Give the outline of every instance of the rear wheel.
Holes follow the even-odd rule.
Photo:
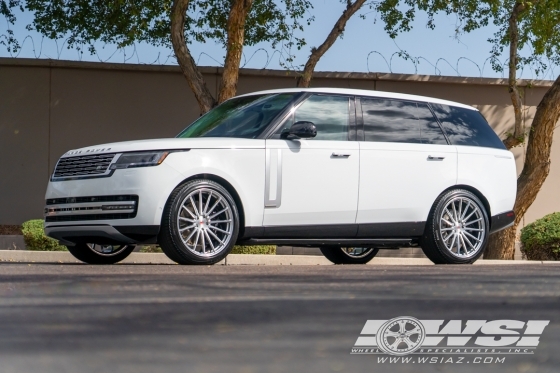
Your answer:
[[[483,254],[488,242],[489,222],[488,215],[483,204],[478,197],[468,190],[456,189],[448,192],[439,197],[436,201],[429,218],[421,242],[422,249],[427,257],[436,264],[469,264],[474,262]]]
[[[123,260],[128,257],[135,247],[134,245],[104,245],[89,243],[84,243],[73,246],[67,246],[69,252],[77,259],[89,264],[114,264]]]
[[[374,248],[343,247],[321,247],[320,249],[323,255],[334,264],[365,264],[375,257],[379,250],[380,249]]]
[[[229,192],[219,184],[210,180],[194,180],[177,187],[171,195],[164,211],[159,238],[159,244],[166,255],[172,260],[180,264],[196,264],[203,265],[214,264],[225,258],[232,249],[237,239],[239,228],[239,217],[237,207],[234,200]]]

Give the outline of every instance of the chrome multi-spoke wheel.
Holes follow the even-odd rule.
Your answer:
[[[470,191],[459,189],[446,192],[437,199],[427,222],[424,234],[420,242],[425,255],[436,264],[466,264],[475,262],[482,254],[488,242],[489,220],[485,207],[478,197]]]
[[[451,254],[460,258],[469,258],[478,253],[484,241],[486,230],[483,213],[480,207],[469,198],[462,197],[458,197],[449,201],[443,209],[440,219],[439,229],[443,243],[447,249]]]
[[[323,255],[330,261],[335,264],[365,264],[375,257],[378,252],[377,248],[346,247],[321,247],[320,249]]]
[[[136,246],[132,245],[118,245],[106,244],[84,243],[79,243],[74,246],[67,246],[68,250],[73,256],[79,260],[89,264],[113,264],[121,261],[130,255]]]
[[[196,255],[203,256],[213,256],[224,250],[228,245],[231,239],[233,232],[233,218],[232,208],[229,202],[218,193],[211,189],[202,188],[192,192],[185,197],[178,212],[177,221],[177,227],[182,241],[186,248]]]
[[[362,258],[367,256],[375,249],[371,248],[351,247],[342,247],[341,249],[342,253],[346,254],[352,258]]]
[[[179,186],[171,195],[164,211],[160,233],[158,240],[163,251],[172,260],[180,264],[214,264],[223,259],[231,250],[236,241],[239,230],[239,217],[236,204],[230,193],[222,185],[210,180],[194,180]]]

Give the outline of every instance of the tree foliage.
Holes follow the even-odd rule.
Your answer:
[[[114,44],[120,47],[126,47],[138,42],[144,42],[154,45],[172,46],[170,37],[172,0],[119,0],[115,1],[95,0],[86,1],[66,0],[25,0],[25,9],[34,13],[34,21],[29,27],[52,39],[68,37],[68,46],[79,48],[86,46],[93,53],[97,41]],[[305,17],[312,5],[308,0],[255,0],[246,19],[245,32],[245,45],[252,45],[262,42],[269,42],[273,44],[290,39],[295,30],[302,31],[305,24],[312,21],[312,17]],[[226,46],[227,42],[227,23],[232,1],[216,0],[194,0],[189,2],[185,25],[186,40],[203,42],[214,41]],[[304,38],[296,38],[295,42],[301,45],[305,44]]]
[[[16,20],[16,16],[14,14],[14,10],[23,11],[23,6],[20,0],[0,0],[0,15],[4,17],[9,25],[14,24]],[[19,43],[12,30],[8,28],[6,35],[3,34],[4,38],[0,37],[0,45],[6,46],[8,52],[17,52],[19,49]]]
[[[518,70],[527,67],[532,68],[537,75],[545,75],[549,68],[560,64],[560,0],[485,0],[481,1],[469,0],[389,0],[391,4],[385,3],[380,6],[381,17],[385,22],[385,27],[390,36],[394,38],[401,32],[411,31],[411,25],[418,10],[426,12],[428,16],[427,28],[435,29],[435,15],[440,12],[455,16],[457,24],[455,32],[457,38],[464,34],[492,24],[498,29],[488,40],[491,44],[489,61],[493,69],[499,73],[507,69],[508,75],[508,87],[513,107],[515,121],[513,129],[504,140],[505,146],[509,149],[524,143],[527,135],[523,120],[522,105],[522,93],[518,87]],[[505,53],[505,62],[500,61]],[[407,58],[407,53],[402,54]]]
[[[436,23],[434,17],[438,13],[456,16],[456,37],[487,26],[491,24],[495,25],[499,29],[487,40],[491,43],[490,60],[494,71],[500,72],[504,70],[504,64],[500,63],[500,58],[509,47],[511,41],[509,20],[516,4],[522,5],[522,10],[518,16],[517,69],[526,66],[531,66],[537,74],[542,74],[552,64],[560,64],[560,0],[536,0],[530,1],[496,0],[390,0],[380,4],[379,10],[387,32],[393,38],[404,32],[409,32],[412,28],[412,24],[418,11],[424,11],[428,16],[426,27],[436,29]],[[522,55],[523,51],[527,51],[526,55]]]
[[[313,4],[308,0],[118,0],[114,1],[96,0],[87,1],[75,0],[0,0],[0,11],[12,25],[15,21],[13,9],[27,10],[33,13],[33,21],[26,29],[34,30],[51,39],[64,38],[68,48],[74,48],[82,52],[86,49],[93,54],[97,42],[113,44],[120,48],[143,42],[158,46],[172,47],[182,71],[198,102],[202,114],[217,104],[236,94],[239,66],[243,47],[265,42],[269,43],[274,47],[282,41],[289,50],[294,47],[300,50],[305,44],[304,38],[295,34],[304,30],[304,25],[309,25],[314,18],[308,14]],[[222,45],[226,51],[223,66],[222,78],[217,100],[210,92],[188,48],[188,44],[193,41],[204,42],[213,41]],[[8,37],[0,40],[11,51],[17,51],[20,45],[9,30]]]
[[[521,231],[522,253],[530,260],[560,260],[560,212],[556,212],[548,215],[524,227]]]

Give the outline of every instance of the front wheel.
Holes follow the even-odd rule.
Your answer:
[[[73,246],[67,246],[68,250],[76,259],[89,264],[114,264],[120,262],[130,255],[136,246],[132,245],[104,245],[89,243],[84,243]]]
[[[239,216],[236,204],[230,193],[222,185],[210,180],[193,180],[177,187],[171,195],[164,210],[159,238],[160,247],[170,259],[180,264],[192,264],[205,265],[214,264],[225,258],[232,249],[237,239],[239,228]]]
[[[376,255],[380,249],[374,248],[343,247],[321,247],[320,249],[323,255],[330,261],[335,264],[365,264],[372,260]]]
[[[424,234],[420,242],[425,255],[436,264],[467,264],[474,263],[482,254],[487,246],[489,233],[489,222],[488,215],[484,206],[478,197],[469,191],[461,189],[454,189],[440,196],[435,203],[427,223]]]

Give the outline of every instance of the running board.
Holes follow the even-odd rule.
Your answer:
[[[253,238],[237,242],[237,245],[247,246],[254,245],[267,245],[290,246],[315,247],[322,246],[362,247],[370,247],[388,249],[397,249],[403,247],[418,246],[418,241],[411,239],[350,239],[346,238],[340,239],[335,239],[331,238],[327,239],[285,239],[263,238]]]

